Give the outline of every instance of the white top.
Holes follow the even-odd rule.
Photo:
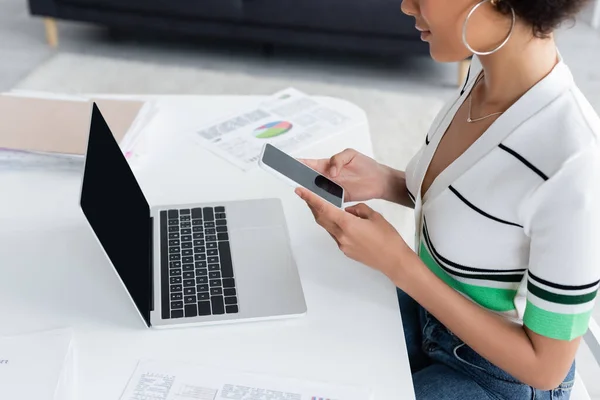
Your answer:
[[[427,136],[426,143],[407,167],[407,187],[416,202],[417,239],[416,246],[423,261],[442,280],[481,306],[522,322],[533,331],[548,337],[569,340],[585,333],[600,280],[600,119],[578,89],[568,68],[561,59],[552,72],[532,88],[492,124],[484,134],[435,179],[425,196],[421,199],[421,185],[436,148],[458,109],[469,94],[483,67],[475,56],[472,65],[470,78],[463,93],[455,98],[440,112]]]

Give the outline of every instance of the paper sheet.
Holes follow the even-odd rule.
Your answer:
[[[239,111],[196,130],[197,137],[202,145],[244,170],[248,170],[256,166],[259,157],[264,144],[268,142],[289,154],[293,154],[303,148],[333,135],[340,133],[358,122],[355,118],[341,113],[323,104],[317,100],[293,88],[289,88],[275,94],[254,108]]]
[[[7,337],[0,337],[0,399],[21,400],[73,400],[74,383],[73,370],[72,333],[70,329],[65,329]]]
[[[146,360],[139,363],[128,384],[120,400],[281,400],[367,400],[371,398],[370,391],[365,388],[342,386],[284,378],[278,378],[262,375],[238,372],[229,369],[225,370],[203,366]]]

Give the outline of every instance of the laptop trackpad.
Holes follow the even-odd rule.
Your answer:
[[[289,245],[287,232],[283,226],[272,226],[259,228],[232,229],[230,233],[234,271],[238,285],[239,308],[240,314],[244,317],[257,317],[304,313],[306,309],[299,276]]]

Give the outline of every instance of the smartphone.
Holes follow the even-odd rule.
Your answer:
[[[344,190],[341,186],[314,170],[270,144],[266,144],[263,149],[259,161],[260,167],[278,177],[294,187],[302,187],[311,191],[327,201],[338,207],[342,208],[344,201]]]

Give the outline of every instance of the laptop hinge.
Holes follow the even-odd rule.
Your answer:
[[[149,278],[150,285],[149,289],[149,294],[148,298],[150,299],[149,312],[149,316],[151,311],[154,311],[154,262],[153,258],[154,254],[154,240],[153,235],[154,231],[153,226],[154,228],[154,218],[150,216],[149,221],[149,259],[148,257],[149,262],[148,269],[149,267],[150,280]],[[147,324],[150,325],[150,317]]]

